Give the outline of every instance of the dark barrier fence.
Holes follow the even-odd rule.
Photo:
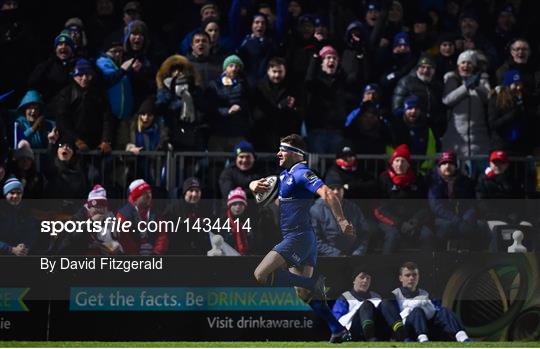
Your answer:
[[[102,156],[97,150],[79,154],[88,166],[88,176],[92,184],[100,183],[118,192],[116,197],[124,197],[129,183],[135,178],[145,178],[154,186],[165,188],[169,193],[174,193],[176,188],[181,188],[184,179],[193,176],[199,177],[204,184],[208,197],[220,198],[218,179],[222,169],[234,160],[231,153],[221,152],[180,152],[146,151],[137,156],[129,152],[119,151],[113,151],[110,155]],[[511,169],[516,177],[521,179],[529,193],[540,192],[540,171],[536,171],[540,163],[540,158],[527,157],[511,158],[515,165]],[[367,174],[376,177],[386,168],[388,161],[388,155],[358,155],[359,165]],[[460,159],[459,165],[463,172],[475,177],[484,170],[488,163],[487,156],[477,156]],[[334,162],[335,156],[330,154],[309,154],[309,166],[320,175],[324,175]],[[256,160],[262,168],[264,173],[269,175],[279,173],[276,154],[272,153],[259,153]],[[417,170],[428,161],[430,165],[436,165],[434,159],[429,157],[416,155],[412,157],[413,161],[413,167]],[[45,150],[35,150],[38,170],[43,169],[46,162]]]
[[[326,328],[295,295],[292,288],[269,288],[256,285],[251,274],[261,257],[165,257],[115,258],[116,264],[105,257],[36,257],[20,258],[0,257],[0,340],[92,340],[123,341],[146,340],[230,341],[262,341],[267,340],[310,341],[327,340],[329,334]],[[372,290],[385,295],[398,286],[398,268],[403,262],[412,260],[418,263],[420,271],[420,287],[429,291],[433,297],[457,313],[469,334],[479,340],[503,341],[510,340],[540,340],[540,292],[538,272],[540,254],[415,254],[342,258],[320,258],[318,270],[327,276],[332,300],[351,286],[355,270],[363,264],[373,276]],[[124,270],[126,266],[134,266],[133,261],[149,263],[150,270]],[[71,269],[61,269],[69,265]]]

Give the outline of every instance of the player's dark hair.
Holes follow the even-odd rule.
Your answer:
[[[193,45],[193,42],[196,36],[204,36],[208,39],[209,43],[211,41],[210,37],[208,33],[202,30],[198,30],[193,34],[191,42]]]
[[[408,261],[404,263],[400,266],[399,275],[401,275],[404,269],[413,270],[418,269],[418,265],[414,262]]]
[[[307,146],[305,142],[301,136],[297,134],[291,134],[280,139],[280,142],[289,144],[304,151],[307,151]]]

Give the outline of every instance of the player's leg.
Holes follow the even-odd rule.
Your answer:
[[[468,336],[456,315],[452,311],[445,307],[441,307],[435,314],[433,321],[434,326],[440,329],[452,337],[455,337],[457,341],[462,342],[470,340]]]
[[[277,287],[283,287],[298,286],[310,290],[315,288],[317,280],[310,277],[306,277],[301,274],[292,273],[285,269],[287,262],[285,258],[279,253],[273,250],[265,256],[254,272],[254,276],[259,283]]]
[[[340,324],[338,320],[334,316],[327,304],[326,299],[318,299],[321,297],[316,297],[317,293],[309,289],[299,287],[295,287],[297,295],[309,305],[317,316],[326,322],[331,332],[330,342],[335,343],[340,343],[345,341],[349,341],[352,339],[348,330]],[[313,280],[314,267],[310,265],[306,265],[301,267],[293,267],[289,268],[290,273],[301,276]],[[319,286],[323,288],[323,294],[324,292],[324,283]],[[320,281],[325,279],[321,277],[317,279]]]

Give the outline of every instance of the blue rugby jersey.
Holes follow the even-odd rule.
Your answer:
[[[309,210],[312,204],[313,195],[324,183],[319,177],[310,170],[305,162],[301,162],[292,166],[289,170],[285,170],[280,174],[279,191],[280,217],[280,225],[283,236],[290,232],[294,232],[311,229],[311,223]]]

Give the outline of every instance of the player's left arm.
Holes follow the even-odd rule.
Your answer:
[[[325,202],[331,210],[339,225],[343,233],[346,234],[353,235],[354,233],[352,224],[347,220],[344,214],[342,206],[339,199],[332,191],[327,185],[324,184],[318,188],[316,192]]]

